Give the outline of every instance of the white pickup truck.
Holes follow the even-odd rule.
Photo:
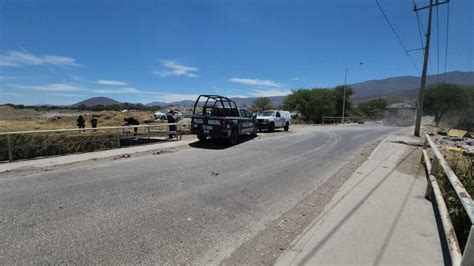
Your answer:
[[[286,111],[278,110],[268,110],[260,112],[257,116],[258,130],[260,131],[264,129],[266,129],[271,132],[272,131],[276,128],[282,128],[285,130],[283,131],[288,131],[291,124],[291,116],[290,112]]]

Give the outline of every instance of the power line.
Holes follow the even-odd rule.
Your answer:
[[[447,65],[448,53],[448,49],[449,31],[449,26],[450,10],[449,8],[450,6],[448,1],[447,6],[447,11],[446,36],[445,56],[444,73],[444,83],[446,83],[446,77]]]
[[[385,19],[389,25],[391,29],[405,53],[412,63],[415,68],[420,75],[421,73],[418,67],[411,56],[409,55],[408,50],[402,41],[400,37],[396,31],[394,27],[385,13],[381,5],[378,0],[376,0],[377,5],[379,9],[383,15]]]
[[[417,17],[417,22],[419,34],[420,39],[421,47],[425,48],[423,41],[423,37],[421,36],[426,36],[426,32],[422,22],[419,15],[418,11],[416,10],[416,6],[417,6],[414,0],[412,0],[413,5],[414,5],[416,17]],[[429,84],[433,84],[433,78],[430,72],[431,72],[432,66],[431,61],[429,61],[428,75],[429,83]]]
[[[422,34],[422,27],[418,12],[414,12],[416,13],[419,34],[421,46],[422,47],[424,48],[424,46]],[[414,5],[416,6],[415,2],[413,0]],[[423,31],[424,33],[424,28]]]
[[[439,17],[439,7],[437,4],[436,9],[436,23],[437,31],[436,29],[437,41],[437,83],[439,83],[440,72],[439,63],[439,57],[440,59],[439,52]],[[436,1],[438,4],[438,0]]]
[[[407,51],[407,49],[405,45],[404,45],[402,41],[392,24],[385,13],[383,9],[378,1],[379,0],[376,0],[378,7],[385,18],[391,29],[394,34],[398,40],[404,51]]]

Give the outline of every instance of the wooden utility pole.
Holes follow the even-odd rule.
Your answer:
[[[427,31],[426,36],[426,42],[424,54],[423,70],[422,71],[421,82],[419,92],[419,96],[417,108],[416,117],[415,128],[414,135],[420,137],[420,132],[421,122],[423,110],[424,93],[424,89],[426,82],[427,69],[429,57],[430,40],[431,34],[432,9],[433,4],[433,0],[430,0]],[[415,5],[415,12],[418,11]]]
[[[433,0],[430,0],[429,6],[418,8],[414,5],[414,11],[416,12],[420,10],[428,8],[429,10],[428,18],[428,22],[426,36],[426,43],[424,52],[424,56],[423,67],[420,86],[418,103],[417,108],[414,135],[420,137],[420,132],[421,122],[423,110],[424,90],[426,84],[427,66],[428,68],[429,53],[431,33],[432,9],[432,7],[447,3],[450,1],[448,0],[440,3],[439,0],[436,0],[436,4],[433,4]]]

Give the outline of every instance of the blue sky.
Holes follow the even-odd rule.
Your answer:
[[[296,88],[332,87],[344,82],[344,68],[349,68],[348,83],[404,75],[418,75],[417,71],[404,53],[378,8],[375,0],[291,1],[93,1],[44,1],[0,0],[0,103],[47,104],[70,104],[94,96],[106,96],[122,101],[134,102],[169,101],[193,99],[200,93],[217,93],[229,96],[259,96],[284,95]],[[452,0],[450,6],[450,27],[447,71],[474,71],[473,54],[474,40],[473,3],[469,0]],[[420,40],[411,0],[379,0],[408,50],[420,48]],[[446,5],[439,8],[440,42],[440,72],[444,72],[444,49],[446,34]],[[430,73],[437,73],[436,16],[434,20]],[[422,51],[410,53],[421,70]],[[421,11],[421,19],[426,27],[427,11]],[[415,0],[421,7],[429,0]]]

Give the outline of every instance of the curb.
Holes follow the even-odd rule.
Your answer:
[[[328,204],[324,208],[322,212],[314,219],[314,221],[309,224],[298,237],[293,240],[285,251],[285,252],[280,255],[275,261],[274,265],[291,265],[293,261],[296,257],[300,251],[299,249],[294,249],[295,246],[300,240],[311,236],[307,236],[309,231],[313,228],[319,223],[323,221],[328,212],[327,208],[332,207],[331,203],[337,196],[337,192]],[[369,156],[361,165],[366,162],[373,159],[374,155],[377,153],[380,148],[390,136],[390,134],[383,139],[371,153]],[[293,256],[292,255],[290,264],[288,259],[284,260],[281,258],[289,257],[292,252]],[[346,180],[345,182],[350,181]]]

